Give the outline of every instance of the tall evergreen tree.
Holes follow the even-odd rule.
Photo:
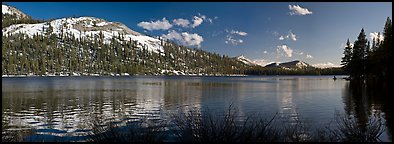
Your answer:
[[[378,55],[380,56],[382,68],[381,71],[384,78],[385,79],[392,79],[392,76],[391,76],[393,72],[392,66],[390,66],[390,63],[393,62],[392,43],[392,22],[390,18],[388,17],[385,24],[383,33],[384,39],[381,45],[380,50]]]
[[[357,78],[362,78],[365,73],[365,51],[367,48],[367,41],[368,43],[363,27],[357,39],[354,43],[353,51],[352,56],[351,65],[351,69],[350,73],[352,77]]]
[[[352,51],[352,47],[349,41],[349,40],[348,38],[345,49],[344,50],[344,54],[343,52],[344,56],[342,58],[341,65],[342,65],[344,70],[349,73],[349,69],[352,59],[353,52]]]

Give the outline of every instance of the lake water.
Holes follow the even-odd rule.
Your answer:
[[[336,112],[354,116],[358,119],[363,119],[369,115],[382,114],[385,119],[387,114],[387,109],[383,106],[381,101],[367,99],[360,102],[355,99],[349,88],[349,82],[342,79],[333,80],[331,76],[257,76],[235,77],[200,77],[178,76],[134,76],[130,77],[39,77],[17,78],[2,78],[2,133],[15,132],[15,137],[29,141],[39,141],[43,140],[56,141],[75,141],[87,139],[82,135],[91,129],[87,123],[95,115],[104,121],[112,119],[121,122],[128,120],[143,118],[158,119],[168,119],[168,113],[195,109],[224,110],[232,103],[238,109],[239,115],[260,114],[270,118],[277,113],[280,118],[285,119],[290,123],[297,121],[306,121],[314,127],[322,127],[334,119]],[[384,141],[391,141],[391,130],[386,128],[386,132],[380,137]]]

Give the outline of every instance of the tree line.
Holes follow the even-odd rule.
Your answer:
[[[341,64],[343,68],[350,76],[351,80],[364,81],[383,81],[383,84],[386,83],[388,84],[390,79],[392,79],[392,67],[389,63],[393,61],[392,48],[392,20],[388,17],[385,23],[383,33],[383,39],[380,39],[380,32],[377,37],[372,40],[372,43],[367,40],[364,29],[362,28],[353,46],[352,46],[348,38],[345,48],[342,59]]]

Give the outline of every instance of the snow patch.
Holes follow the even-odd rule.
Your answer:
[[[13,14],[9,9],[9,7],[5,5],[2,5],[2,14]]]

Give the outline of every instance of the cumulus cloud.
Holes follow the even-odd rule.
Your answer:
[[[194,46],[201,47],[201,43],[204,41],[202,36],[199,35],[195,33],[191,34],[186,32],[179,33],[173,30],[170,30],[167,35],[162,35],[162,36],[164,39],[175,40],[179,42],[184,45],[189,46]]]
[[[169,34],[163,35],[161,36],[165,39],[174,40],[181,40],[182,38],[181,34],[173,30],[171,30],[167,33]]]
[[[180,18],[178,19],[174,19],[173,22],[174,24],[182,27],[188,27],[189,23],[190,24],[189,20]]]
[[[291,15],[305,15],[312,14],[312,11],[310,11],[306,8],[304,8],[298,5],[289,5],[289,10],[290,10],[292,11],[288,13]]]
[[[144,22],[144,21],[137,24],[139,26],[145,29],[150,31],[155,30],[167,30],[171,28],[172,26],[166,18],[164,18],[161,20],[146,22]]]
[[[382,41],[384,40],[384,36],[381,34],[377,32],[373,32],[369,34],[371,41],[374,40],[378,41],[376,40],[379,39],[379,40]]]
[[[282,44],[284,45],[281,45],[277,46],[277,52],[283,54],[285,54],[286,57],[292,57],[293,51],[291,48],[286,45]]]
[[[295,41],[297,40],[296,36],[293,32],[289,31],[288,35],[284,36],[280,36],[279,39],[279,40],[283,40],[288,39]]]
[[[201,23],[202,25],[202,23],[206,18],[206,16],[204,15],[198,14],[198,16],[194,16],[192,21],[194,22],[192,23],[191,27],[194,28],[200,25]]]
[[[313,64],[312,66],[319,68],[324,68],[337,67],[341,67],[330,62],[326,62],[328,63],[321,63]]]
[[[196,46],[201,47],[201,43],[203,42],[203,37],[195,33],[191,34],[187,33],[188,32],[183,32],[182,35],[186,45],[192,46]]]
[[[312,59],[314,57],[311,55],[307,54],[306,57],[308,59]]]
[[[267,51],[263,51],[264,55],[265,54],[269,53]]]

